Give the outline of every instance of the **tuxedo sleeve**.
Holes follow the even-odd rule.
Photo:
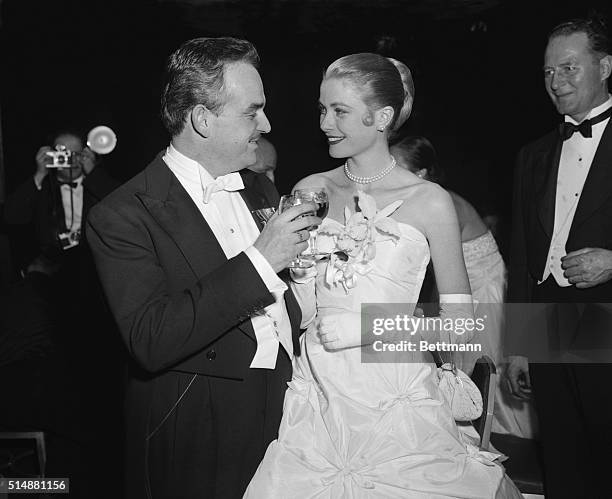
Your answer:
[[[514,173],[512,211],[511,248],[509,264],[508,289],[508,301],[521,303],[529,301],[531,278],[528,271],[527,256],[526,223],[524,208],[526,202],[525,195],[526,167],[525,149],[519,152]]]
[[[172,289],[167,273],[178,272],[165,262],[160,261],[152,238],[146,228],[104,203],[99,203],[92,209],[87,222],[88,239],[108,302],[129,353],[144,370],[155,373],[171,368],[207,347],[233,328],[250,319],[251,314],[273,303],[274,299],[246,254],[241,253],[182,289]]]

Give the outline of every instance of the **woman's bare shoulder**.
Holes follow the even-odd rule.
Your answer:
[[[436,183],[425,180],[409,185],[402,188],[402,197],[408,201],[413,200],[424,206],[431,206],[440,204],[445,205],[452,202],[451,198],[446,190]]]
[[[412,220],[413,225],[421,224],[426,225],[430,222],[434,221],[440,217],[445,218],[451,213],[454,215],[454,208],[452,200],[447,191],[436,183],[427,181],[424,181],[402,188],[397,198],[403,200],[402,206],[398,209],[398,218],[402,221]]]
[[[324,172],[315,173],[304,178],[297,182],[293,189],[293,190],[317,187],[332,188],[338,185],[342,177],[338,174],[342,172],[342,167],[341,167]]]

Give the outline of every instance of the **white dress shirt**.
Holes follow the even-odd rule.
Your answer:
[[[192,199],[211,229],[228,259],[233,257],[244,251],[251,261],[270,292],[275,297],[275,303],[252,315],[251,319],[257,342],[257,350],[250,367],[271,369],[275,368],[280,343],[292,360],[293,356],[293,346],[291,334],[291,326],[283,296],[288,287],[277,275],[264,257],[253,245],[260,233],[254,220],[240,193],[236,191],[228,192],[223,190],[212,193],[209,203],[204,203],[204,191],[207,185],[215,181],[204,166],[182,154],[171,145],[167,149],[163,159]]]
[[[66,227],[71,234],[77,233],[81,230],[83,203],[83,184],[84,176],[82,175],[76,178],[71,181],[76,183],[75,187],[65,184],[60,184],[60,190],[65,219],[64,218]],[[40,192],[42,185],[37,182],[35,176],[35,183],[36,187]],[[78,245],[78,237],[73,242],[72,246]]]
[[[73,187],[67,184],[61,184],[60,188],[65,218],[66,227],[70,233],[79,231],[81,227],[83,204],[83,181],[84,177],[81,176],[71,181],[77,183],[76,187]]]
[[[570,230],[586,179],[603,133],[609,121],[609,118],[592,126],[592,138],[584,138],[581,133],[576,132],[568,139],[563,142],[557,179],[554,227],[547,259],[542,277],[538,284],[544,282],[551,273],[558,285],[562,287],[572,286],[570,282],[564,277],[560,259],[567,254],[565,247],[568,239]],[[592,109],[585,119],[597,116],[612,106],[612,96],[609,96],[608,101],[597,107]],[[570,117],[565,115],[564,121],[579,124]]]

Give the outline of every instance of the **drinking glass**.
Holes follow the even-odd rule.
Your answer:
[[[305,201],[302,199],[293,195],[284,195],[280,197],[279,209],[279,213],[282,213],[291,207],[299,205],[304,203]],[[308,257],[307,255],[305,259],[302,255],[298,255],[288,266],[290,268],[310,268],[315,264],[314,260]]]
[[[322,219],[327,216],[329,208],[329,201],[327,191],[322,187],[311,187],[309,188],[298,189],[294,192],[294,196],[303,202],[307,201],[315,203],[317,207],[315,215]],[[309,254],[315,256],[320,256],[324,254],[319,251],[317,245],[317,226],[313,226],[308,229],[311,231],[311,248]]]
[[[258,221],[264,226],[265,226],[269,219],[273,216],[277,209],[273,207],[264,208],[255,210],[251,212]]]

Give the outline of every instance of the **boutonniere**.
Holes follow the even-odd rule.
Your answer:
[[[397,222],[390,217],[404,201],[402,200],[394,201],[381,210],[377,209],[375,198],[361,191],[356,191],[359,211],[353,212],[346,206],[344,210],[345,225],[340,228],[329,226],[321,229],[320,233],[333,237],[336,251],[332,252],[326,268],[325,281],[328,286],[341,284],[346,291],[356,285],[356,275],[365,275],[372,269],[371,262],[376,256],[376,242],[391,240],[395,243],[400,239],[400,232]]]

